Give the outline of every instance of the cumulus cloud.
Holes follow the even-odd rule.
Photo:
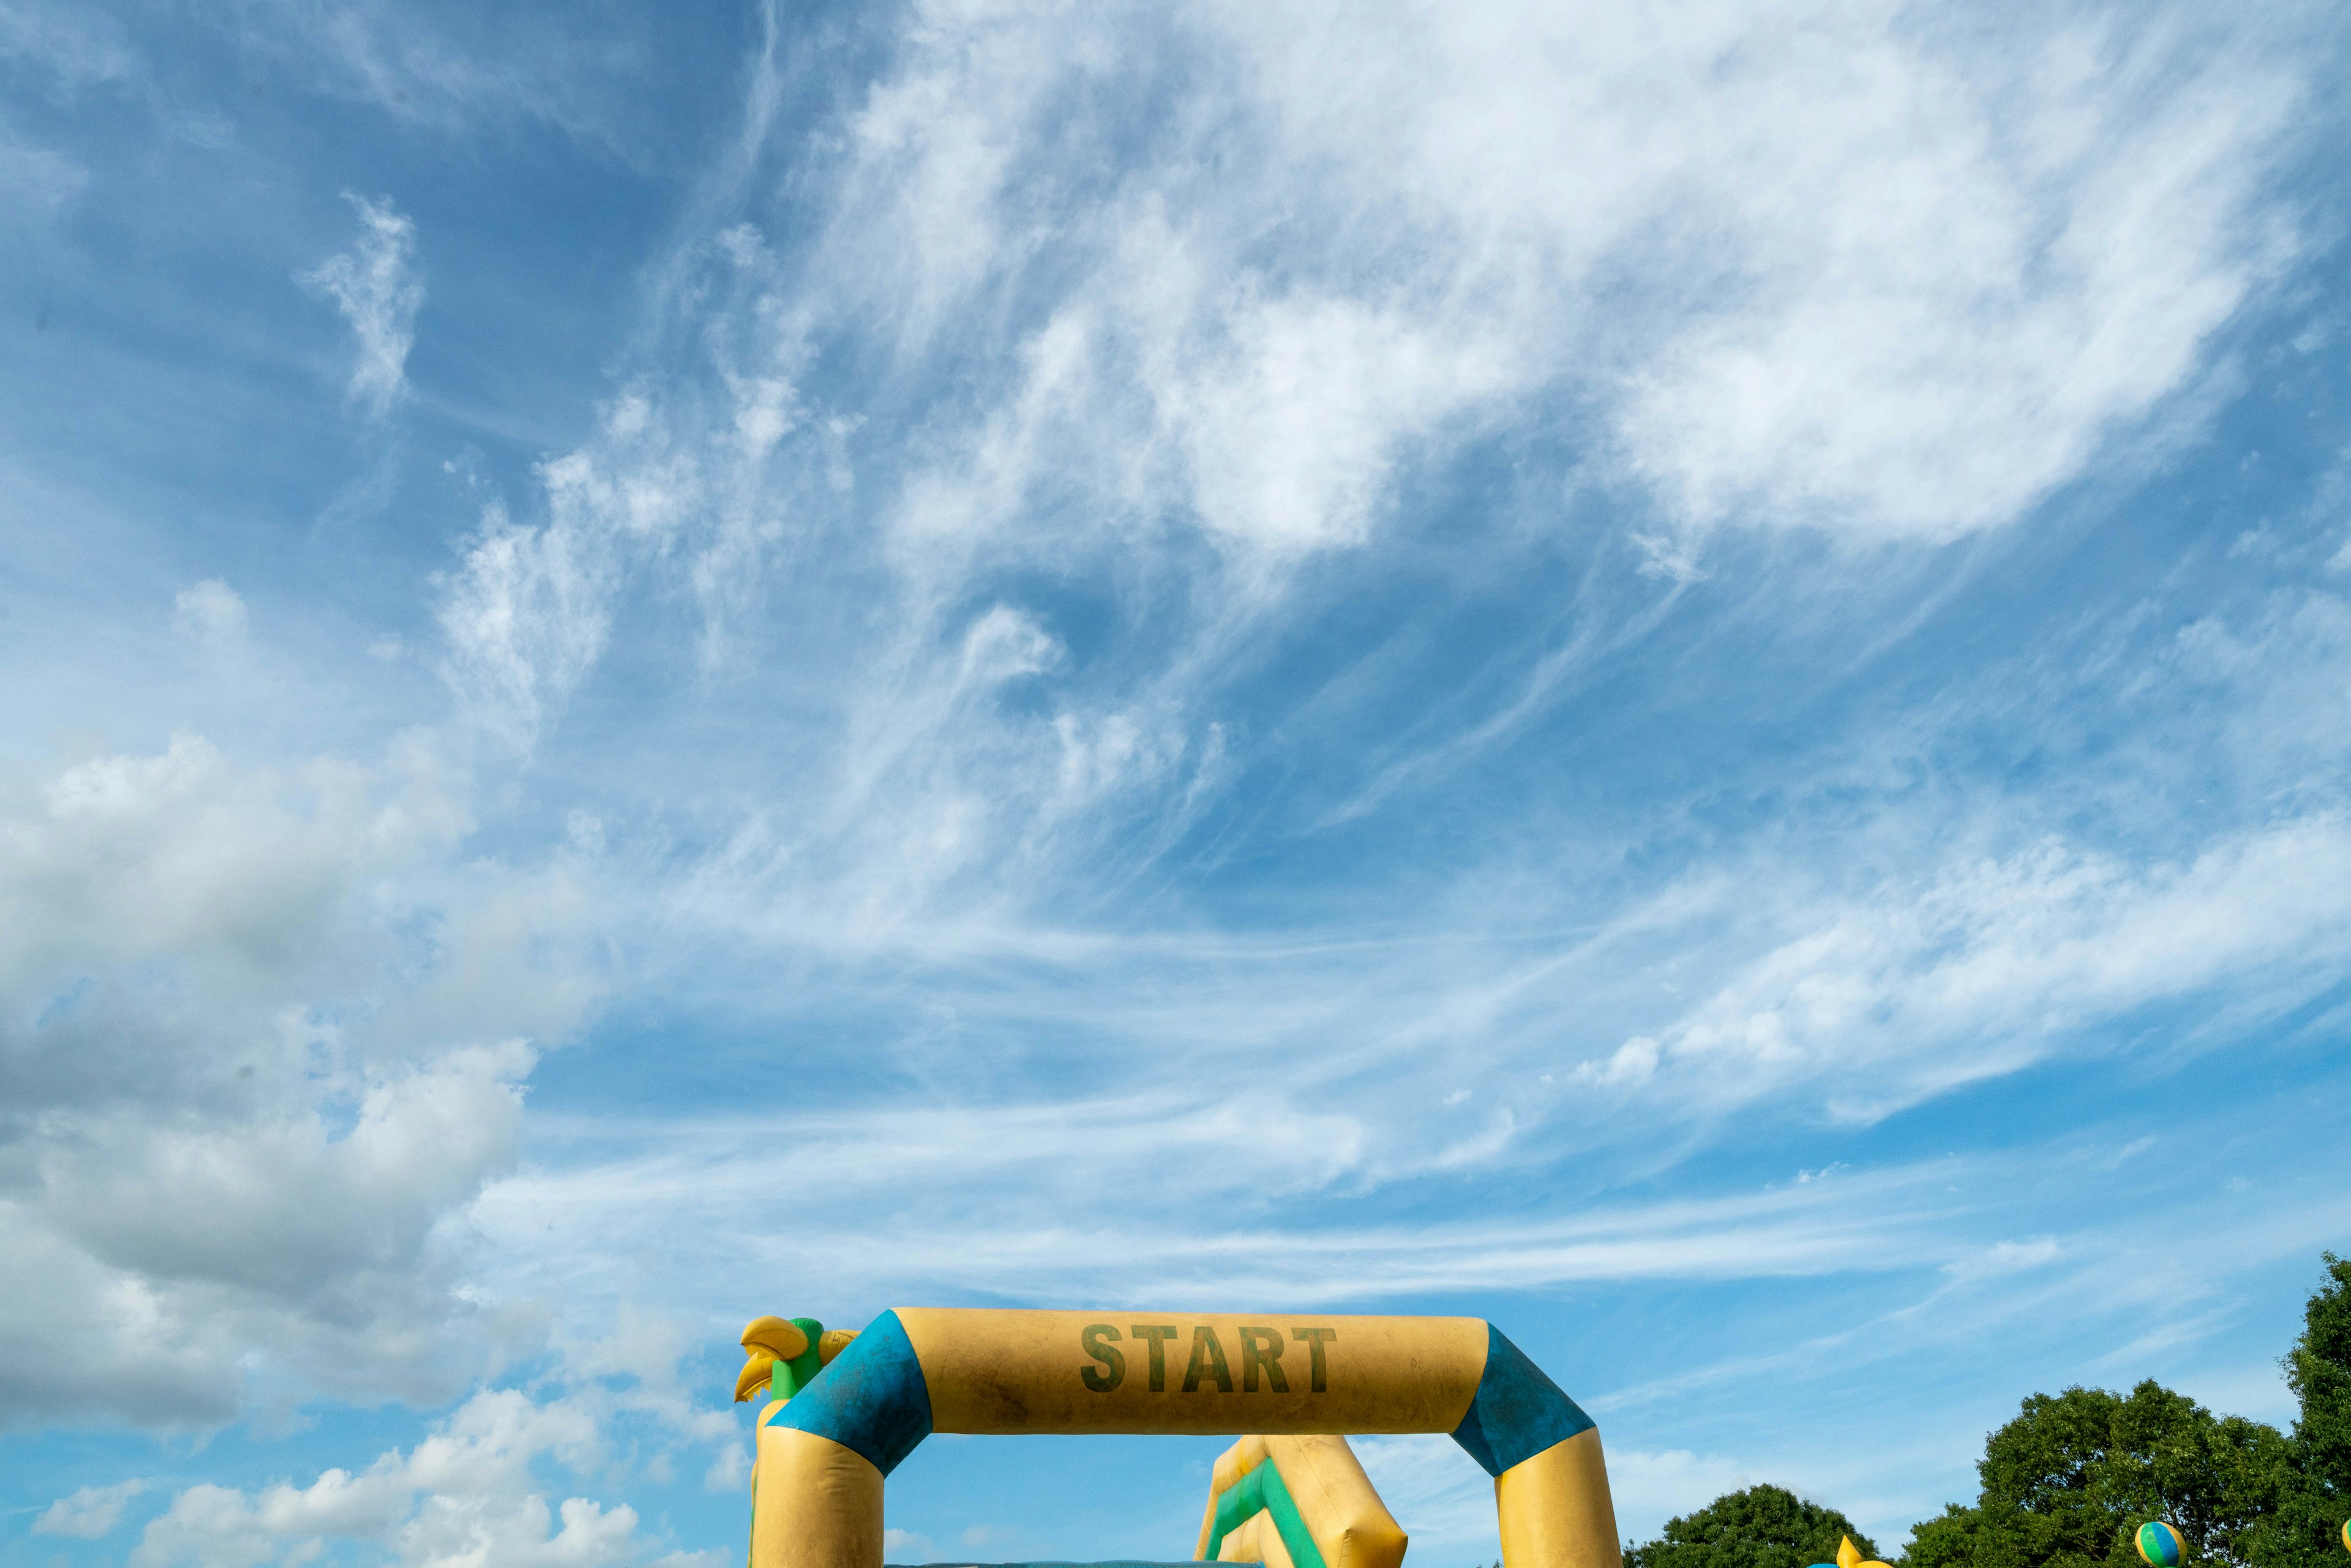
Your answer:
[[[175,597],[172,626],[183,636],[200,643],[221,646],[243,641],[249,622],[244,600],[231,588],[218,578],[201,581],[179,591]]]
[[[608,1333],[572,1346],[549,1378],[562,1391],[534,1394],[513,1388],[478,1389],[408,1449],[386,1451],[362,1469],[327,1468],[305,1487],[284,1481],[249,1490],[205,1484],[183,1489],[147,1527],[131,1559],[133,1568],[245,1568],[268,1561],[306,1562],[332,1544],[370,1543],[413,1568],[451,1568],[489,1563],[580,1568],[653,1561],[671,1568],[700,1563],[705,1554],[676,1552],[653,1558],[660,1543],[642,1534],[636,1511],[578,1495],[552,1501],[549,1469],[615,1483],[637,1468],[628,1451],[648,1443],[657,1450],[643,1469],[659,1474],[675,1445],[723,1444],[723,1453],[741,1454],[737,1425],[716,1389],[688,1392],[679,1366],[696,1346],[682,1324],[658,1316],[624,1311]]]
[[[513,1389],[476,1393],[409,1452],[389,1451],[362,1471],[329,1469],[305,1488],[284,1482],[250,1491],[208,1484],[185,1489],[147,1526],[129,1562],[136,1568],[244,1568],[289,1557],[298,1562],[337,1541],[380,1542],[412,1568],[451,1568],[489,1562],[560,1568],[590,1568],[638,1561],[637,1514],[625,1504],[608,1509],[593,1500],[573,1496],[551,1509],[532,1471],[533,1461],[548,1455],[577,1471],[599,1457],[601,1436],[591,1415],[559,1399],[541,1404]]]
[[[463,783],[422,739],[397,745],[378,768],[322,760],[289,774],[241,770],[199,737],[182,736],[162,755],[95,758],[51,778],[35,803],[0,818],[0,1244],[20,1269],[0,1308],[0,1420],[104,1416],[137,1424],[216,1424],[251,1401],[317,1385],[423,1398],[456,1386],[496,1340],[457,1294],[463,1240],[442,1222],[514,1156],[524,1080],[543,1040],[570,1027],[590,989],[549,956],[567,907],[560,881],[529,888],[441,882],[469,822]]]
[[[935,1557],[936,1550],[928,1535],[894,1527],[885,1529],[883,1536],[884,1550],[891,1552],[915,1557],[927,1561]]]
[[[147,1490],[150,1483],[140,1478],[105,1486],[83,1487],[68,1497],[57,1500],[40,1514],[32,1526],[33,1532],[95,1540],[112,1532],[119,1525],[129,1502]]]
[[[412,220],[395,209],[388,197],[372,198],[346,194],[361,221],[359,241],[351,251],[338,255],[297,279],[305,287],[330,299],[349,322],[356,340],[357,355],[346,387],[349,399],[380,420],[408,392],[404,365],[413,342],[415,319],[424,299],[424,286],[414,267],[415,230]]]

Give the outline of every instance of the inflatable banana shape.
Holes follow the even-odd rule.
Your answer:
[[[737,1404],[750,1400],[764,1384],[778,1400],[788,1400],[856,1338],[854,1331],[825,1330],[818,1321],[807,1318],[789,1319],[769,1315],[755,1319],[746,1326],[739,1342],[747,1358],[737,1379],[734,1398]]]
[[[1849,1536],[1842,1537],[1836,1555],[1837,1568],[1890,1568],[1886,1563],[1865,1558],[1861,1551]]]

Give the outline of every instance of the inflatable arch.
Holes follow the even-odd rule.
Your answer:
[[[1449,1433],[1494,1479],[1504,1568],[1620,1568],[1619,1548],[1599,1436],[1593,1421],[1501,1333],[1478,1318],[903,1309],[884,1312],[860,1333],[815,1335],[816,1324],[763,1318],[745,1333],[751,1354],[737,1397],[769,1376],[778,1399],[758,1419],[749,1568],[883,1568],[883,1479],[929,1434],[1251,1434],[1219,1460],[1200,1555],[1220,1556],[1218,1518],[1251,1500],[1279,1528],[1283,1513],[1266,1498],[1311,1456],[1284,1463],[1275,1445],[1297,1435]],[[1400,1531],[1391,1555],[1365,1536],[1362,1553],[1341,1540],[1326,1568],[1392,1568],[1404,1549]]]

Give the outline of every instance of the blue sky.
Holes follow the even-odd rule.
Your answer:
[[[2325,1249],[2351,1239],[2351,416],[2340,13],[2321,5],[1947,8],[1873,4],[522,8],[266,0],[205,8],[7,0],[0,30],[0,1561],[37,1564],[733,1563],[747,1525],[735,1333],[765,1312],[854,1325],[897,1303],[1470,1312],[1496,1320],[1600,1419],[1629,1533],[1744,1482],[1772,1479],[1847,1511],[1886,1548],[1971,1486],[1982,1436],[2032,1391],[2158,1377],[2230,1412],[2286,1417],[2277,1365]],[[893,1560],[1186,1554],[1215,1441],[935,1439],[893,1479]],[[1425,1568],[1495,1556],[1484,1478],[1446,1439],[1361,1446]]]

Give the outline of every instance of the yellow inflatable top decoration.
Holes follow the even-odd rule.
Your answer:
[[[1865,1558],[1849,1535],[1842,1538],[1836,1554],[1837,1568],[1891,1568],[1887,1563]]]
[[[737,1378],[734,1396],[737,1404],[750,1400],[764,1383],[774,1399],[787,1401],[857,1337],[852,1331],[825,1330],[818,1321],[807,1318],[785,1319],[770,1315],[755,1319],[746,1326],[739,1342],[747,1358]]]

